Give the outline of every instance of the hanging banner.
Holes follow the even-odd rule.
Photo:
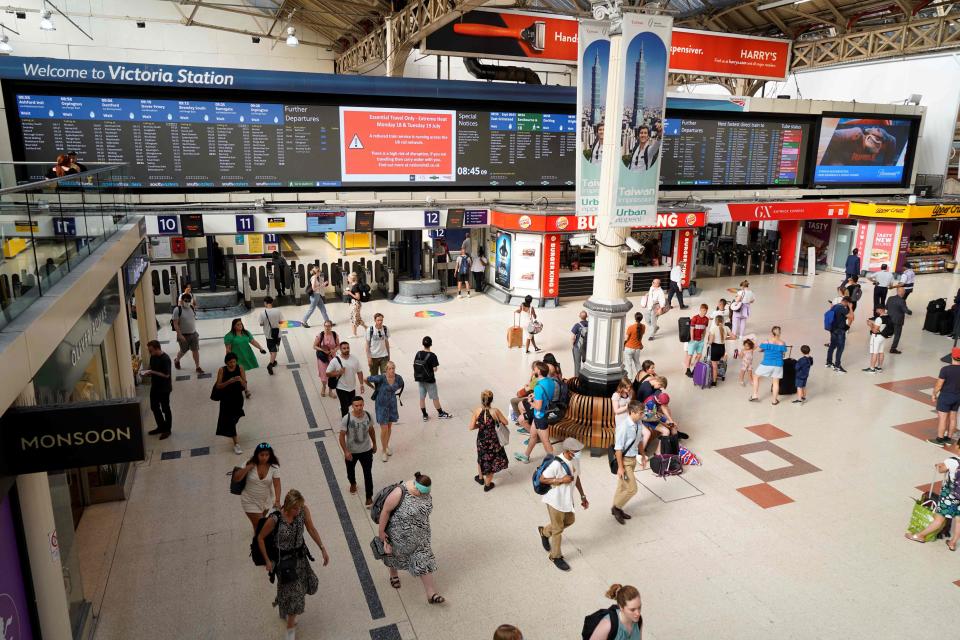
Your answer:
[[[496,250],[496,265],[495,281],[497,285],[509,289],[510,287],[510,281],[512,250],[512,235],[508,233],[502,233],[497,237]]]
[[[612,227],[629,227],[646,224],[656,213],[660,166],[660,154],[666,98],[667,68],[671,39],[672,17],[630,13],[623,16],[622,66],[612,72],[615,81],[623,83],[622,104],[611,106],[607,123],[620,123],[617,161],[614,165],[614,198],[611,223]]]
[[[543,263],[541,287],[542,298],[546,299],[559,297],[559,289],[560,251],[560,236],[557,234],[546,234],[543,239]]]
[[[688,287],[690,282],[692,273],[692,261],[694,257],[694,246],[696,239],[697,232],[692,229],[682,229],[677,232],[677,239],[673,258],[675,264],[678,263],[682,264],[682,287]]]
[[[578,211],[584,215],[596,215],[599,208],[599,193],[606,98],[610,45],[608,33],[609,23],[604,21],[582,20],[579,29],[579,81],[577,85],[577,159],[576,176]]]

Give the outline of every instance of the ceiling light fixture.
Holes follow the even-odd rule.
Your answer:
[[[758,6],[756,11],[764,11],[781,7],[801,4],[810,1],[808,0],[774,0],[776,1]]]
[[[39,25],[41,30],[50,31],[57,30],[52,20],[52,15],[50,11],[45,8],[41,13],[41,19]]]
[[[290,47],[296,47],[300,44],[295,34],[296,29],[292,26],[287,27],[287,32],[286,45]]]

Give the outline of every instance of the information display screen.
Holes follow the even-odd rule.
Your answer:
[[[824,114],[821,121],[814,176],[814,186],[869,185],[903,185],[909,183],[918,131],[918,120],[913,118],[846,114]]]
[[[803,185],[805,181],[806,155],[812,124],[805,120],[770,119],[756,116],[723,114],[692,114],[688,116],[666,118],[663,122],[662,139],[661,185],[666,188],[675,187],[707,187],[724,188],[750,186],[784,186]]]
[[[573,114],[558,114],[336,106],[332,105],[175,100],[115,97],[77,97],[17,93],[16,100],[23,160],[54,164],[57,155],[76,150],[79,162],[128,162],[127,174],[104,185],[139,189],[324,188],[364,188],[370,186],[403,186],[413,183],[436,183],[459,187],[570,186],[574,182],[575,120]],[[30,180],[40,179],[47,169],[34,168]]]

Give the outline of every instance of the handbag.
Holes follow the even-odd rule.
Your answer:
[[[648,308],[649,300],[649,294],[642,294],[639,299],[639,304],[637,305],[641,308]]]
[[[234,480],[237,472],[243,469],[242,467],[237,467],[235,466],[232,472],[229,473],[230,477],[230,493],[234,495],[241,495],[245,487],[247,481],[247,477],[246,473],[239,481]]]
[[[907,531],[911,534],[917,534],[931,524],[934,520],[936,502],[932,498],[935,479],[930,484],[930,489],[919,498],[913,498],[914,505],[911,513],[911,517]],[[937,539],[938,531],[935,531],[924,537],[924,542],[929,542]]]
[[[527,332],[532,335],[536,335],[542,331],[543,327],[542,323],[537,320],[531,320],[527,326]]]
[[[376,560],[381,561],[389,555],[385,551],[385,546],[383,541],[377,536],[371,540],[370,545],[373,555]]]
[[[211,390],[210,399],[213,401],[220,401],[222,398],[222,390],[217,388],[217,379],[219,379],[219,373]]]
[[[277,576],[278,584],[282,585],[289,584],[297,580],[298,575],[297,570],[297,559],[302,554],[303,545],[285,554],[281,553],[280,558],[274,568],[274,574]]]
[[[506,447],[509,443],[510,435],[510,431],[508,427],[498,422],[495,427],[498,440],[501,446],[502,447]]]

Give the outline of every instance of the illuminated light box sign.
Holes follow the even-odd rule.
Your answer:
[[[342,211],[306,211],[307,232],[311,233],[342,232],[347,230],[347,219],[346,212]]]
[[[822,118],[813,181],[815,186],[870,185],[902,186],[909,183],[915,149],[915,143],[919,119],[900,116],[892,116],[857,114],[824,114]]]

